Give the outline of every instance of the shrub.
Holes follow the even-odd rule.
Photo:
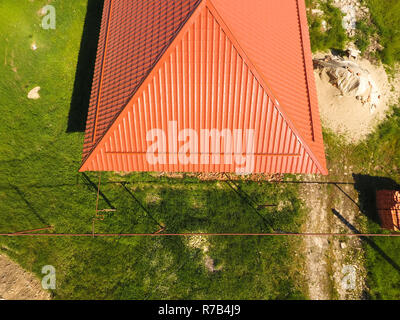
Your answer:
[[[324,13],[323,17],[314,15],[309,11],[308,18],[310,33],[310,37],[312,49],[313,52],[320,51],[324,51],[328,49],[334,49],[343,50],[348,39],[344,29],[343,30],[342,23],[343,15],[340,10],[332,5],[331,1],[320,2],[320,8]],[[317,1],[308,0],[306,3],[309,8],[315,8]],[[322,30],[322,21],[327,21],[328,30],[326,31]]]
[[[367,0],[366,2],[369,8],[373,22],[376,25],[378,34],[380,38],[380,42],[384,49],[380,52],[380,56],[383,62],[389,65],[392,65],[396,62],[400,61],[400,0]]]

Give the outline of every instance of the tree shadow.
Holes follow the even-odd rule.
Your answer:
[[[371,220],[376,223],[380,224],[379,217],[377,213],[376,200],[376,190],[389,190],[400,189],[400,185],[399,185],[393,180],[389,178],[385,177],[380,177],[358,174],[352,174],[355,182],[354,186],[357,191],[359,195],[359,206],[361,211]]]
[[[98,42],[100,30],[103,6],[103,1],[93,0],[88,0],[85,20],[81,43],[78,60],[76,72],[73,92],[71,100],[69,115],[68,120],[67,133],[78,132],[84,132],[85,129],[91,91],[91,87],[93,78]]]

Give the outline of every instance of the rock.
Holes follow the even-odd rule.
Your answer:
[[[39,92],[41,88],[39,86],[34,88],[28,93],[28,99],[36,100],[40,98]]]
[[[344,29],[349,33],[351,33],[352,30],[356,29],[356,25],[357,21],[356,16],[356,11],[354,7],[355,6],[349,5],[341,7],[341,11],[346,15],[343,17],[343,21],[342,24]]]
[[[205,265],[207,269],[211,272],[215,272],[214,261],[212,258],[207,255],[205,257]]]
[[[344,15],[342,23],[343,27],[346,31],[348,36],[352,37],[355,35],[355,31],[357,22],[362,20],[369,16],[369,9],[361,4],[358,0],[335,0],[334,5],[341,10]]]
[[[37,12],[39,16],[43,16],[46,15],[47,12],[46,7],[41,8],[38,12]]]
[[[349,46],[347,50],[347,51],[349,58],[352,58],[356,60],[359,56],[361,53],[361,51],[357,49],[353,46]]]
[[[318,9],[312,9],[311,11],[313,15],[322,16],[324,13],[322,10]]]
[[[328,25],[326,21],[324,20],[322,20],[321,25],[323,31],[326,32],[328,29]]]

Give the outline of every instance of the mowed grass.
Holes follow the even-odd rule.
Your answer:
[[[0,130],[0,234],[52,225],[58,233],[90,233],[95,212],[97,174],[78,175],[83,141],[83,132],[67,133],[68,119],[87,4],[86,0],[52,1],[57,11],[57,30],[42,30],[38,10],[50,1],[0,1],[0,56],[4,58],[0,63],[0,104],[2,119]],[[52,292],[55,299],[291,299],[304,297],[303,280],[300,273],[302,262],[301,255],[297,253],[300,240],[284,237],[204,237],[200,239],[179,237],[45,238],[0,237],[1,251],[40,277],[43,265],[53,265],[56,269],[57,289]],[[302,215],[295,185],[243,182],[230,185],[224,182],[202,182],[193,177],[161,178],[151,174],[135,174],[127,176],[103,174],[99,207],[103,209],[115,208],[116,212],[106,212],[104,220],[95,222],[96,232],[125,233],[154,232],[159,229],[158,223],[167,226],[166,232],[240,232],[297,231],[302,222]],[[41,86],[39,101],[27,100],[27,93],[35,86]],[[214,260],[215,272],[209,271],[205,264],[207,256]],[[39,46],[35,52],[29,48],[34,41]],[[267,204],[278,205],[275,207],[258,207]],[[117,181],[129,182],[124,185]]]

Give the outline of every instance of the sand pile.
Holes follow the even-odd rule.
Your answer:
[[[357,142],[361,140],[374,130],[377,124],[385,118],[390,104],[394,102],[394,98],[387,75],[383,66],[375,66],[365,59],[353,60],[336,57],[331,55],[317,54],[314,58],[315,75],[322,123],[333,131],[343,135],[351,142]]]
[[[360,101],[364,107],[368,107],[371,114],[374,113],[377,107],[380,103],[381,95],[379,89],[368,70],[362,68],[355,62],[338,57],[327,56],[322,59],[314,59],[314,68],[319,69],[329,77],[329,82],[334,86],[338,88],[342,96],[351,97],[355,98]]]

